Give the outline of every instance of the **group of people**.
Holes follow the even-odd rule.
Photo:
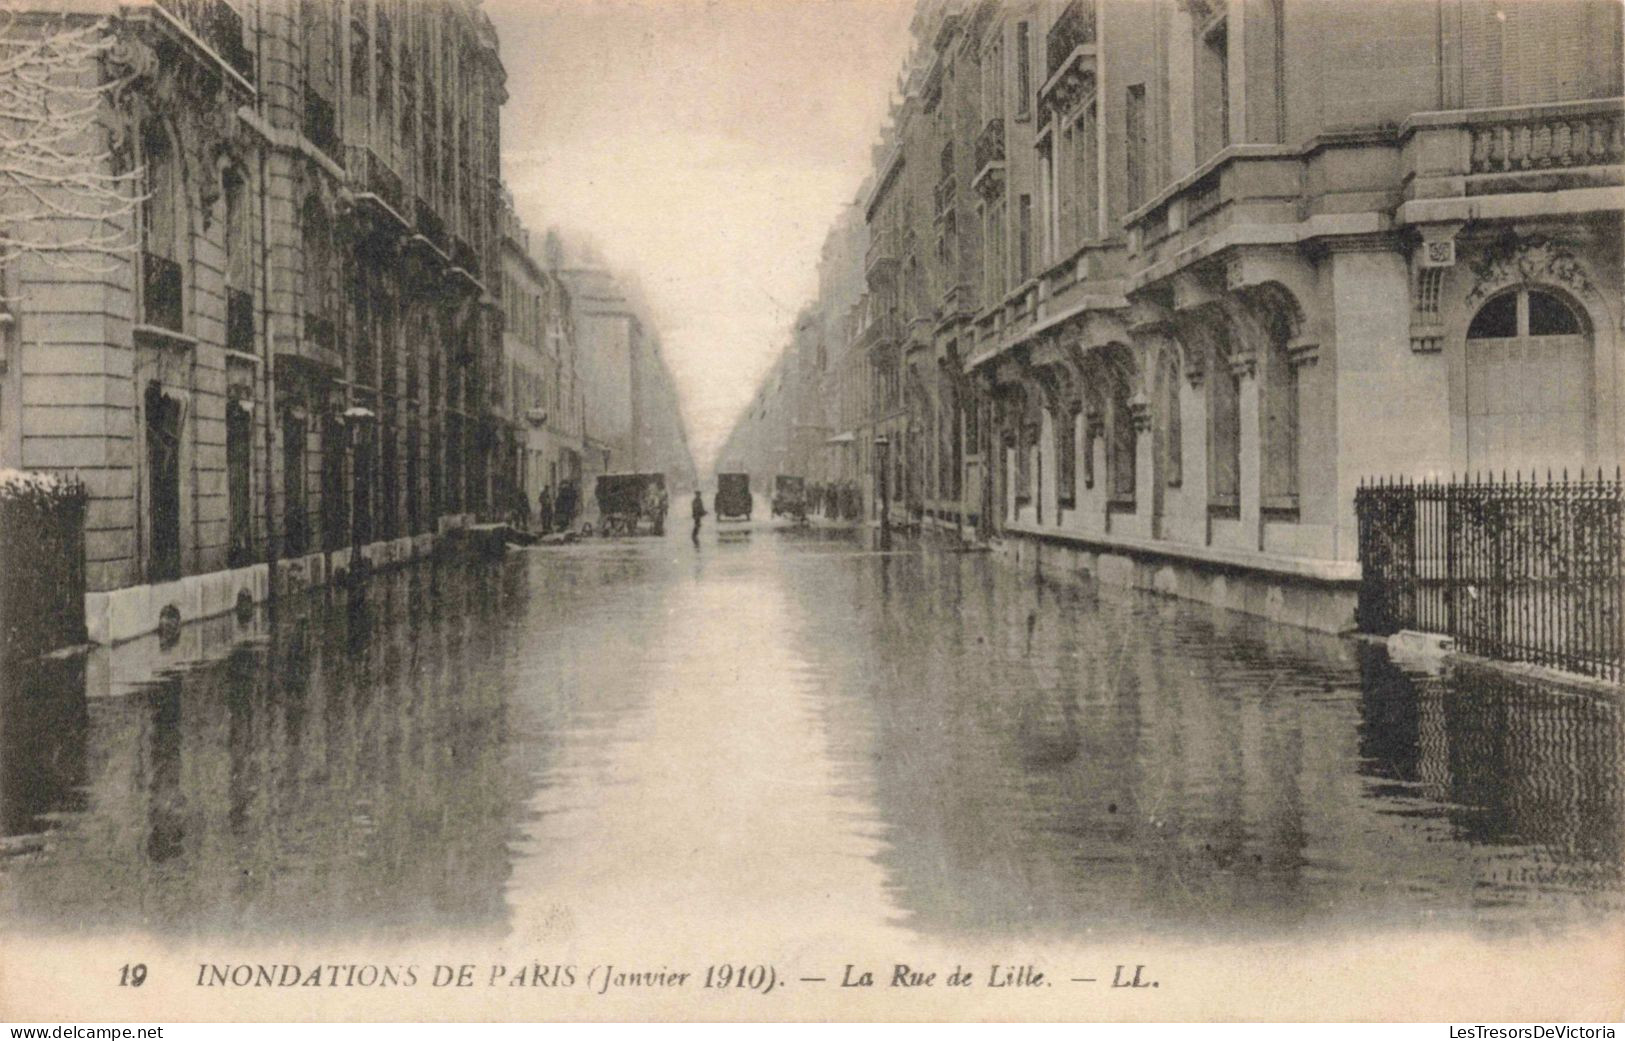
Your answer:
[[[538,496],[538,529],[543,535],[570,530],[573,526],[579,506],[579,493],[574,481],[567,480],[560,483],[556,497],[550,487],[544,485]]]
[[[808,486],[808,505],[827,519],[855,521],[862,516],[862,504],[857,483],[851,480],[844,481],[814,482]]]

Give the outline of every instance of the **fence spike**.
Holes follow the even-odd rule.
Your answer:
[[[1568,471],[1565,465],[1562,472],[1562,477],[1564,484],[1568,484]]]

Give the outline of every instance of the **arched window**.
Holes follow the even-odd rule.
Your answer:
[[[1213,330],[1214,340],[1206,362],[1208,398],[1208,480],[1210,509],[1232,517],[1239,506],[1240,476],[1240,377],[1232,368],[1230,361],[1231,350],[1228,332],[1221,325]]]
[[[184,214],[182,188],[178,159],[168,134],[153,121],[142,129],[142,159],[144,166],[144,197],[140,209],[142,290],[142,323],[176,332],[183,332],[183,307],[182,228]]]
[[[1181,486],[1183,473],[1183,438],[1180,393],[1181,366],[1178,349],[1170,346],[1163,355],[1161,394],[1162,406],[1160,410],[1163,423],[1163,458],[1165,481],[1169,487]]]
[[[1278,509],[1293,509],[1297,507],[1299,459],[1299,396],[1298,371],[1289,353],[1285,339],[1277,336],[1271,339],[1263,360],[1262,433],[1264,442],[1262,464],[1264,507]]]
[[[1130,405],[1133,392],[1131,384],[1131,362],[1123,348],[1109,348],[1111,355],[1103,366],[1103,374],[1107,381],[1107,412],[1106,417],[1108,484],[1110,502],[1118,505],[1132,507],[1136,493],[1137,436]]]
[[[1592,349],[1582,315],[1555,293],[1522,287],[1494,297],[1479,310],[1469,325],[1465,355],[1465,414],[1468,469],[1534,471],[1576,469],[1588,463],[1594,454]]]

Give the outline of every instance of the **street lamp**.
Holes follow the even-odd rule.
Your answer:
[[[362,459],[359,450],[362,431],[376,419],[376,414],[369,409],[359,406],[350,406],[340,416],[348,432],[351,455],[355,469],[352,482],[352,550],[349,562],[348,576],[351,589],[358,592],[361,587],[364,566],[359,519]]]
[[[889,550],[891,546],[889,519],[889,486],[890,482],[889,463],[889,440],[883,433],[874,438],[873,444],[877,450],[878,460],[877,469],[880,477],[881,495],[881,513],[880,542],[882,550]]]

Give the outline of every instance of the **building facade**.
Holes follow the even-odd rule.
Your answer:
[[[504,214],[502,299],[504,316],[503,361],[508,395],[503,413],[508,429],[503,482],[511,501],[523,501],[533,511],[543,490],[556,502],[563,482],[580,482],[584,441],[583,392],[577,377],[579,357],[570,296],[564,282],[547,257],[538,258],[529,232],[514,214],[508,199]]]
[[[12,317],[6,369],[5,466],[75,471],[88,485],[87,572],[91,636],[104,643],[151,631],[166,606],[190,620],[268,595],[274,579],[296,586],[347,568],[352,545],[386,561],[409,555],[443,527],[490,511],[499,440],[501,311],[489,277],[499,271],[499,109],[506,95],[494,32],[476,3],[461,1],[75,3],[65,16],[40,3],[39,32],[98,23],[110,44],[80,71],[82,84],[109,84],[91,136],[109,171],[129,171],[130,207],[101,221],[129,239],[80,265],[23,255],[5,270]]]
[[[870,365],[865,423],[845,423],[861,481],[916,518],[993,540],[1021,561],[1207,601],[1318,629],[1350,628],[1359,561],[1353,494],[1362,478],[1613,469],[1625,454],[1621,329],[1622,151],[1621,6],[1604,0],[1402,0],[1379,4],[1268,0],[1094,0],[958,3],[924,0],[914,20],[914,46],[863,204],[868,238],[854,344]]]

